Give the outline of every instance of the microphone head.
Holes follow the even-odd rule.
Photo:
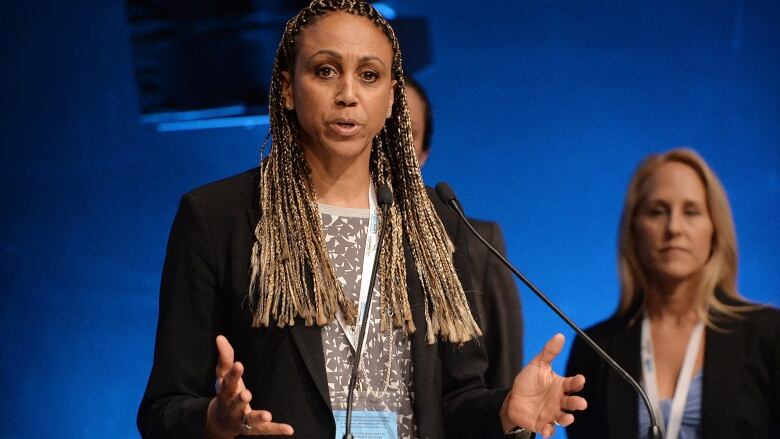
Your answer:
[[[454,192],[450,186],[445,182],[440,182],[435,186],[435,190],[438,196],[443,203],[456,211],[460,215],[465,219],[464,210],[462,206],[456,197]]]
[[[447,205],[451,205],[449,204],[456,199],[454,192],[450,186],[445,182],[439,182],[435,187],[435,191],[442,202]]]
[[[386,205],[388,207],[392,206],[393,201],[393,197],[391,189],[388,185],[383,183],[379,186],[377,195],[377,199],[378,203],[382,206]]]

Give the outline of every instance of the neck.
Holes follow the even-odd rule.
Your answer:
[[[649,293],[647,297],[647,310],[648,314],[652,320],[668,320],[673,321],[679,324],[696,322],[698,319],[696,312],[696,292],[690,283],[680,283],[673,286],[668,285],[663,288],[653,288]]]
[[[368,156],[354,159],[329,158],[324,160],[311,154],[305,153],[311,172],[311,179],[317,198],[317,202],[340,207],[355,208],[369,208],[368,198],[370,179]]]

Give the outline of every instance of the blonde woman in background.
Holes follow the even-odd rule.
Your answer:
[[[751,304],[740,296],[737,290],[737,249],[734,224],[725,191],[712,170],[697,153],[689,149],[675,149],[668,152],[649,156],[640,164],[629,185],[619,229],[619,262],[621,294],[618,310],[613,317],[590,328],[587,332],[633,376],[642,383],[649,395],[666,438],[780,438],[777,420],[780,416],[780,312],[774,308]],[[574,342],[566,373],[583,373],[589,378],[584,394],[590,406],[567,431],[570,438],[643,438],[648,432],[649,417],[639,397],[578,338]]]

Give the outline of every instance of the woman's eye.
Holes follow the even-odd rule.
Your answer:
[[[667,210],[663,208],[657,207],[653,207],[655,208],[651,208],[646,211],[646,214],[651,217],[658,217],[663,216],[667,214]]]
[[[324,78],[328,78],[336,75],[334,74],[336,73],[334,69],[328,66],[322,66],[316,69],[317,76]]]
[[[696,216],[700,214],[701,213],[699,210],[695,209],[688,209],[686,210],[685,211],[685,215],[690,216]]]
[[[377,80],[379,75],[375,72],[371,71],[366,71],[361,74],[362,79],[368,82],[373,82]]]

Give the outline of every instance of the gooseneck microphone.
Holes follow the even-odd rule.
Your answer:
[[[651,420],[647,438],[656,439],[661,439],[661,431],[649,399],[646,393],[633,377],[629,374],[564,313],[541,291],[527,278],[519,271],[499,252],[478,233],[467,219],[451,187],[447,183],[441,182],[435,186],[436,192],[441,201],[455,211],[471,232],[475,236],[517,277],[530,289],[571,328],[616,372],[639,394],[647,408]]]
[[[387,212],[393,201],[393,196],[388,184],[381,184],[378,189],[377,197],[377,201],[382,211],[382,224],[377,243],[377,249],[374,258],[372,272],[368,289],[368,293],[362,316],[362,320],[351,374],[348,389],[344,439],[354,439],[351,430],[352,415],[354,398],[354,391],[357,383],[360,361],[362,356],[364,336],[367,329],[371,306],[374,293],[374,287],[378,271],[381,251],[384,237],[389,221],[387,221]]]

